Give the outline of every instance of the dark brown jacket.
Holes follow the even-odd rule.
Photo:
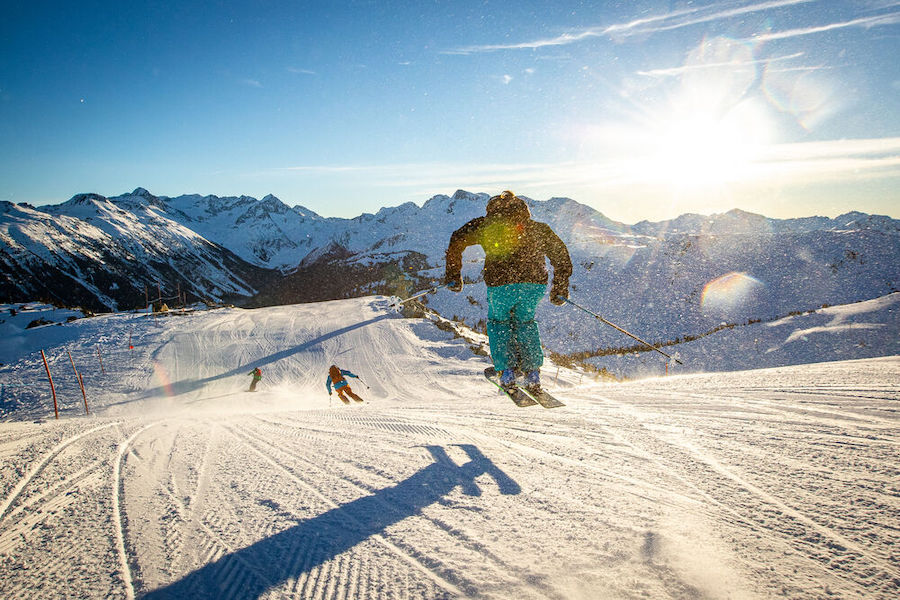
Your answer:
[[[548,280],[548,272],[545,265],[545,257],[549,258],[554,271],[553,286],[566,288],[572,272],[571,260],[565,245],[547,224],[531,220],[526,207],[524,213],[492,213],[490,204],[488,215],[471,220],[453,233],[446,254],[446,281],[460,280],[463,250],[469,246],[480,244],[485,251],[484,280],[488,286],[497,286],[515,283],[527,283],[546,284]]]

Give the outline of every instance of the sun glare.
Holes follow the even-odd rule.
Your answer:
[[[639,73],[652,82],[650,89],[665,91],[663,96],[646,103],[630,91],[625,96],[630,98],[636,115],[632,123],[625,122],[580,134],[592,136],[598,152],[615,153],[614,163],[619,166],[619,183],[654,187],[673,198],[690,196],[696,198],[698,192],[719,191],[734,183],[757,184],[772,144],[776,142],[775,125],[772,110],[765,96],[753,92],[758,86],[761,63],[755,57],[751,45],[720,36],[705,40],[687,54],[681,66]]]
[[[677,109],[661,117],[653,136],[653,149],[646,159],[645,177],[649,180],[677,188],[715,186],[751,178],[754,164],[769,141],[769,124],[764,112],[748,101],[733,108],[723,115],[718,114],[708,107],[697,105],[684,109]]]

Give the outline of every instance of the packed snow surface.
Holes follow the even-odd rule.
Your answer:
[[[146,314],[108,315],[27,329],[9,327],[0,341],[0,457],[0,597],[9,598],[728,598],[896,598],[900,592],[900,356],[729,373],[687,375],[611,384],[547,363],[543,371],[544,385],[568,405],[560,409],[517,408],[480,376],[488,360],[472,352],[472,343],[425,320],[403,319],[389,312],[382,297],[250,310],[224,309],[158,317]],[[326,370],[332,362],[360,376],[349,381],[366,403],[345,405],[325,392]],[[55,417],[40,350],[46,351],[60,406],[59,421]],[[255,365],[264,373],[257,393],[246,392]],[[89,415],[71,364],[83,374]]]

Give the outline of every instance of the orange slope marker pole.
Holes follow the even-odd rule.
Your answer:
[[[75,366],[74,361],[72,357],[71,353],[67,348],[67,353],[70,359],[76,378],[80,385],[84,401],[84,405],[86,414],[89,414],[85,391],[83,383],[83,379]]]
[[[45,354],[43,350],[40,351],[43,360],[50,384],[54,407],[55,417],[58,421],[58,407],[56,393],[51,374],[50,373],[48,363]]]
[[[83,377],[79,372],[78,376],[84,400],[84,406],[86,415],[87,414],[89,414],[88,404],[86,398],[85,390],[83,381]]]

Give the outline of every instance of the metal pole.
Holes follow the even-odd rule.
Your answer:
[[[680,360],[660,350],[656,347],[622,328],[607,320],[598,314],[591,311],[566,298],[562,298],[565,302],[591,315],[602,322],[625,334],[643,344],[647,346],[651,349],[663,355],[679,364],[683,364]]]
[[[402,304],[414,299],[448,286],[448,284],[443,284],[421,292],[402,300],[398,300],[394,303],[398,305]]]
[[[58,421],[58,407],[56,394],[55,389],[52,378],[44,351],[42,350],[40,351],[50,383],[53,401],[54,405],[55,417]]]

